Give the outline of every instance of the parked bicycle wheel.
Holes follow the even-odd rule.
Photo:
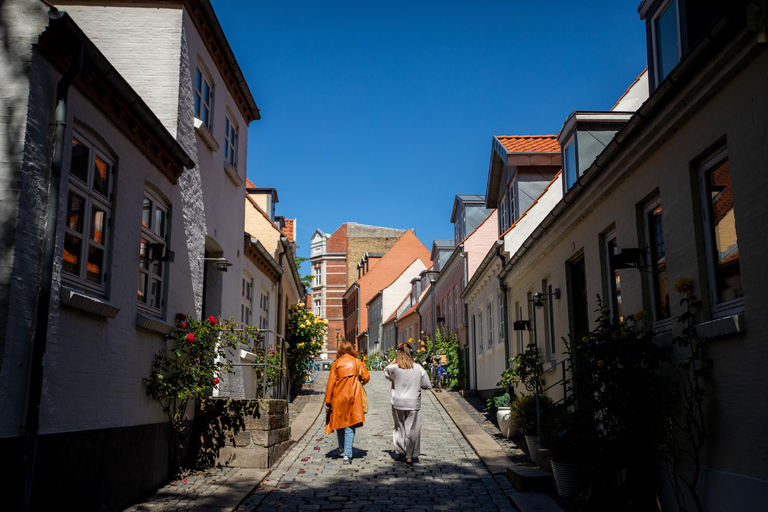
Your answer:
[[[440,374],[440,387],[444,389],[449,387],[449,384],[450,380],[447,371],[442,370]]]
[[[311,383],[316,379],[319,374],[319,366],[314,363],[309,363],[307,366],[307,371],[305,375],[304,383]]]

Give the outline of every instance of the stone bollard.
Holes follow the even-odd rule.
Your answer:
[[[277,461],[291,444],[287,401],[274,399],[243,399],[207,398],[199,404],[195,420],[199,441],[197,452],[197,464],[201,466],[212,466],[216,465],[233,467],[267,469]]]

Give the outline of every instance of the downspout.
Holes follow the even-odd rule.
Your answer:
[[[508,290],[503,277],[499,276],[499,288],[501,293],[502,305],[502,314],[504,318],[504,331],[502,334],[504,338],[505,365],[505,369],[509,369],[510,350],[509,339],[508,291]],[[500,241],[497,244],[497,253],[502,269],[506,266],[506,258],[503,251],[504,243]],[[505,392],[511,396],[511,386],[507,382]]]
[[[279,276],[277,296],[277,326],[278,334],[283,336],[281,344],[281,367],[287,367],[287,356],[285,348],[285,330],[282,324],[283,310],[283,277],[284,273]],[[285,387],[286,405],[286,411],[289,412],[288,409],[290,406],[290,378],[285,371],[282,384]],[[278,256],[278,267],[282,270],[283,257],[286,251],[287,237],[280,237],[281,247]]]
[[[59,200],[68,107],[68,92],[73,83],[82,70],[83,66],[84,48],[82,42],[77,42],[72,54],[72,61],[70,67],[58,82],[56,95],[54,145],[54,149],[50,172],[45,223],[43,253],[41,263],[41,276],[37,299],[33,312],[35,324],[30,351],[30,363],[27,380],[27,398],[25,419],[21,429],[25,439],[24,482],[22,510],[26,511],[30,510],[34,475],[37,440],[39,430],[41,399],[44,376],[44,356],[46,350],[50,311],[58,218]],[[54,21],[65,15],[64,11],[51,11],[48,16]]]

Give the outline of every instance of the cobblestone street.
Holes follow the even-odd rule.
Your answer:
[[[338,449],[336,434],[326,435],[324,431],[324,414],[320,415],[303,440],[291,449],[262,483],[239,507],[238,511],[275,510],[406,510],[515,510],[506,494],[513,489],[503,476],[491,476],[431,392],[424,392],[422,398],[422,429],[421,456],[412,467],[394,460],[392,448],[392,420],[389,399],[390,388],[382,372],[371,372],[372,380],[367,386],[370,408],[364,427],[357,430],[352,465],[343,465],[337,455]]]

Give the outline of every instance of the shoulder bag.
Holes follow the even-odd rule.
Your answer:
[[[358,365],[358,381],[360,382],[362,399],[363,412],[368,414],[369,406],[367,394],[361,381],[362,380],[360,370],[359,363],[360,365],[359,359],[357,363]]]

